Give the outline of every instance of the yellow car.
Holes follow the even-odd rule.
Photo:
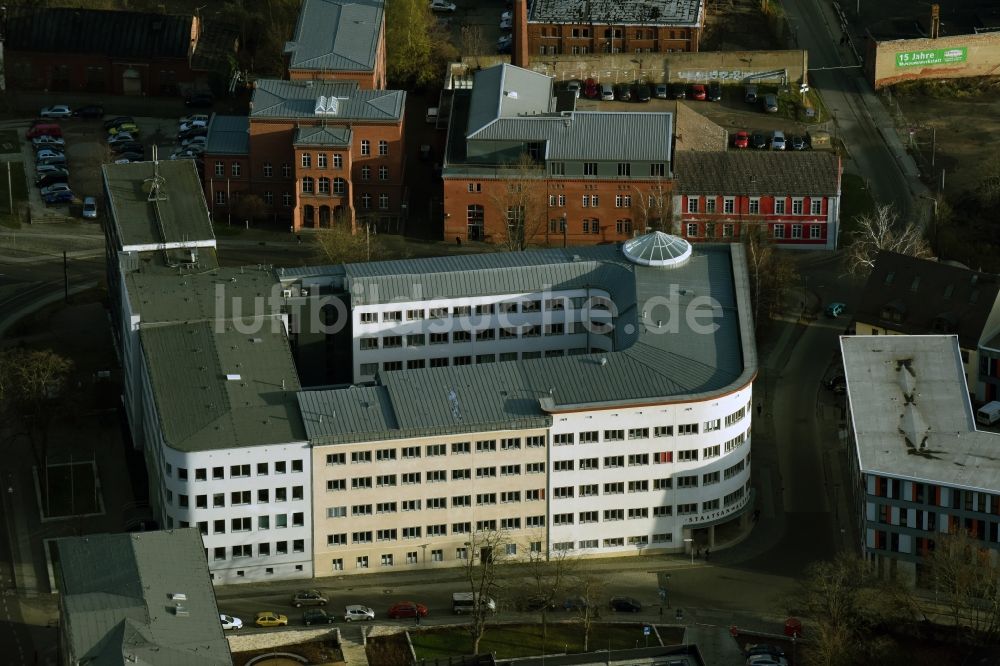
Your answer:
[[[281,614],[271,611],[264,611],[256,613],[254,624],[259,627],[265,627],[288,626],[288,619],[286,615]]]
[[[109,135],[113,136],[121,132],[128,132],[134,134],[138,133],[139,129],[135,123],[126,122],[108,129]]]

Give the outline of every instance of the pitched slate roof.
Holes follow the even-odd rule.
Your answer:
[[[1000,309],[997,304],[1000,282],[997,276],[935,261],[884,251],[878,255],[855,316],[856,321],[906,334],[951,333],[957,335],[962,348],[975,349],[984,336],[993,335],[1000,326]]]
[[[478,133],[499,119],[512,118],[551,112],[555,109],[552,91],[552,78],[536,72],[504,63],[477,72],[474,77],[473,90],[470,102],[466,132],[467,138],[478,138]]]
[[[835,154],[819,151],[733,151],[707,152],[677,151],[674,158],[675,192],[679,194],[725,194],[754,196],[775,194],[789,196],[835,196],[840,194],[840,160]]]
[[[293,142],[293,146],[336,146],[345,147],[351,145],[353,132],[350,128],[342,127],[308,127],[296,129]]]
[[[701,0],[588,0],[584,2],[577,0],[535,0],[529,11],[528,21],[534,23],[612,24],[629,25],[655,25],[696,26],[700,24],[703,17]]]
[[[4,46],[6,50],[52,53],[100,54],[105,56],[139,58],[167,57],[187,59],[190,43],[193,17],[187,16],[134,12],[63,8],[11,8],[8,15]]]
[[[232,116],[213,114],[208,126],[208,139],[205,152],[209,154],[244,155],[249,155],[249,118],[245,116]]]
[[[356,82],[328,82],[295,80],[261,79],[256,82],[252,98],[250,115],[252,119],[272,118],[291,119],[309,118],[334,123],[341,121],[362,121],[401,122],[406,96],[405,91],[378,90],[361,90]],[[337,109],[335,114],[317,114],[315,110],[317,101],[320,96],[337,99]]]
[[[224,636],[199,532],[193,528],[141,533],[103,534],[58,539],[54,542],[59,555],[54,560],[63,611],[62,624],[68,640],[66,659],[68,663],[116,664],[138,663],[153,666],[220,666],[232,663],[228,642]],[[183,601],[174,598],[178,593],[187,596]],[[175,611],[178,603],[187,614]]]
[[[384,14],[384,0],[304,0],[299,10],[298,21],[293,39],[285,44],[285,53],[289,55],[289,70],[330,71],[371,71],[375,67]]]

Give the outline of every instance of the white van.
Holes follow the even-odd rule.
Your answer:
[[[979,408],[976,413],[976,421],[980,424],[990,426],[1000,421],[1000,401],[992,401]]]
[[[476,604],[476,598],[474,594],[470,592],[457,592],[453,594],[453,614],[471,613],[474,609]],[[486,607],[491,612],[496,612],[496,602],[491,598],[487,597],[480,602],[481,605]]]
[[[436,124],[438,119],[439,113],[439,107],[431,107],[427,110],[425,118],[427,123],[432,124]]]

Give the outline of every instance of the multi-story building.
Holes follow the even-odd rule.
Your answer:
[[[503,63],[476,73],[472,90],[455,90],[443,170],[446,239],[486,241],[518,247],[525,243],[553,245],[587,245],[626,240],[641,232],[668,224],[672,183],[671,162],[672,114],[643,112],[576,112],[572,95],[556,98],[551,77]]]
[[[489,529],[506,532],[508,554],[557,548],[597,557],[715,545],[715,527],[733,521],[745,526],[750,495],[750,406],[756,366],[742,246],[715,246],[694,250],[686,241],[657,232],[618,245],[287,270],[281,276],[286,293],[322,294],[338,313],[333,328],[347,332],[335,343],[350,350],[350,388],[300,392],[298,401],[312,448],[315,574],[362,573],[371,568],[455,567],[470,557],[471,534]],[[303,327],[292,307],[292,330]]]
[[[294,37],[284,45],[289,80],[314,79],[356,82],[363,89],[384,89],[386,84],[386,64],[384,0],[304,0],[301,5]]]
[[[996,337],[1000,331],[1000,283],[995,275],[971,270],[962,266],[882,250],[877,256],[854,318],[855,332],[859,335],[897,335],[952,334],[957,336],[968,390],[978,401],[990,401],[1000,396],[1000,375],[997,371],[998,345]]]
[[[676,151],[674,159],[675,175],[673,217],[681,236],[692,242],[731,242],[739,240],[752,228],[763,228],[769,238],[782,247],[800,249],[836,249],[838,243],[841,187],[841,164],[838,156],[824,151],[730,151],[720,152]]]
[[[663,53],[676,51],[695,52],[699,50],[699,43],[705,19],[703,0],[592,0],[588,2],[577,2],[573,0],[534,0],[526,14],[527,53],[529,57],[552,55],[581,55],[605,53]],[[519,14],[517,6],[527,0],[515,0],[515,17]]]
[[[188,161],[103,166],[110,221],[107,241],[109,294],[113,306],[112,327],[124,374],[124,401],[134,445],[143,450],[150,486],[150,509],[155,522],[166,528],[198,526],[214,581],[224,582],[311,575],[311,478],[308,445],[294,398],[299,384],[287,337],[277,281],[270,270],[259,268],[219,268],[210,221],[193,163]]]
[[[964,531],[996,562],[1000,548],[1000,467],[996,455],[1000,435],[976,429],[975,415],[965,386],[964,365],[956,335],[842,336],[841,345],[849,400],[852,485],[851,492],[862,553],[880,571],[917,584],[929,582],[925,558],[942,535]]]

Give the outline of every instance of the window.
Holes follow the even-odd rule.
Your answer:
[[[597,176],[597,162],[583,162],[583,174],[586,176]],[[583,204],[586,206],[586,203]]]
[[[628,466],[641,466],[649,464],[649,454],[630,454],[628,457]]]
[[[778,215],[784,215],[786,212],[786,202],[785,198],[775,198],[774,205],[774,213]]]
[[[678,476],[676,479],[677,483],[676,484],[677,488],[681,488],[698,487],[698,475],[686,475],[684,476]]]
[[[233,478],[241,478],[250,477],[250,471],[251,467],[248,463],[243,465],[234,465],[230,466],[230,476]]]
[[[697,461],[699,457],[699,453],[697,449],[691,449],[689,450],[679,450],[677,453],[677,461],[682,462]]]
[[[715,445],[713,446],[705,447],[702,452],[703,459],[708,459],[720,456],[720,445]]]
[[[812,224],[814,225],[809,225],[809,239],[821,239],[822,237],[821,226],[817,224]]]
[[[624,482],[610,482],[604,484],[603,491],[604,495],[616,494],[620,494],[624,493],[625,489]]]
[[[691,424],[683,424],[679,425],[677,431],[679,436],[685,435],[698,434],[699,430],[699,426],[696,422]]]
[[[380,475],[376,477],[376,487],[389,487],[397,485],[397,478],[395,474],[388,475]]]
[[[545,469],[545,462],[533,462],[531,463],[526,463],[525,470],[527,474],[544,473]]]
[[[343,166],[343,156],[339,153],[335,153],[333,156],[333,168],[337,169],[341,169]]]
[[[798,198],[792,198],[792,215],[802,215],[804,207],[804,199],[800,197]]]
[[[476,468],[476,478],[488,478],[497,476],[497,472],[496,467],[492,466],[487,466],[485,467],[480,467]]]
[[[359,463],[370,463],[372,460],[372,456],[370,451],[356,451],[351,453],[351,460],[352,464]]]
[[[224,162],[220,160],[215,162],[214,168],[215,176],[220,177],[224,176],[225,171],[224,166]]]
[[[574,444],[574,433],[561,433],[553,435],[553,445],[570,445]]]
[[[785,235],[785,225],[781,224],[776,224],[772,226],[772,232],[773,238],[778,239],[784,239]]]
[[[650,163],[650,177],[665,177],[665,163]]]
[[[376,451],[376,460],[381,461],[391,460],[395,460],[397,456],[397,451],[393,448],[388,449],[380,449]]]
[[[282,168],[282,176],[287,179],[291,177],[292,171],[291,165],[287,163],[283,163]]]
[[[631,195],[624,195],[618,194],[615,198],[615,206],[619,208],[630,208],[632,201]]]
[[[312,193],[314,190],[314,179],[310,176],[305,176],[302,180],[302,193]]]
[[[689,197],[687,201],[687,213],[695,214],[699,212],[699,199],[695,197]]]
[[[342,178],[338,177],[333,179],[333,190],[334,194],[342,195],[346,193],[346,180]]]
[[[226,205],[226,192],[221,190],[215,192],[215,201],[216,205]]]
[[[792,239],[802,239],[802,231],[803,229],[801,224],[792,224],[791,227],[792,233],[791,235]]]
[[[720,478],[720,473],[717,471],[709,473],[702,474],[702,486],[711,485],[719,482]]]
[[[615,521],[624,520],[625,514],[624,509],[611,509],[603,511],[603,520],[606,522],[611,521]]]
[[[233,177],[239,177],[241,174],[241,164],[238,162],[233,162],[231,165],[231,173]]]
[[[361,203],[363,209],[367,210],[371,208],[371,201],[372,199],[370,194],[364,193],[361,197]]]
[[[733,214],[735,211],[735,197],[724,197],[723,202],[723,212],[726,214]]]
[[[370,180],[371,174],[371,167],[367,166],[362,166],[361,171],[361,180],[366,181]]]
[[[654,428],[654,437],[665,437],[672,436],[673,432],[673,426],[658,426]]]
[[[817,216],[822,214],[822,199],[816,198],[810,198],[810,214]]]
[[[378,198],[379,204],[379,209],[385,210],[389,208],[389,198],[388,194],[379,194]]]
[[[698,237],[699,233],[699,225],[696,223],[687,223],[686,228],[686,237]]]
[[[330,179],[327,177],[320,177],[317,182],[318,186],[318,193],[323,194],[329,194],[330,190]]]
[[[604,430],[604,441],[620,441],[624,440],[624,430]]]
[[[360,146],[361,150],[360,151],[360,155],[367,156],[371,154],[370,147],[370,141],[366,139],[361,141]]]
[[[384,181],[389,180],[389,170],[387,166],[379,166],[379,180]]]
[[[387,156],[389,153],[389,145],[387,141],[383,140],[379,140],[378,145],[378,156]]]
[[[421,483],[421,472],[409,472],[402,474],[402,485],[415,485]]]
[[[749,200],[749,205],[748,210],[749,214],[756,215],[760,213],[760,197],[751,197]]]
[[[346,479],[340,479],[338,480],[328,480],[326,486],[327,491],[341,491],[346,490]]]
[[[237,491],[231,492],[230,502],[231,506],[243,505],[247,505],[251,503],[251,491],[247,490],[245,491]]]
[[[263,176],[267,178],[272,177],[273,173],[273,165],[269,162],[265,162],[262,167],[263,171]]]
[[[617,163],[617,170],[618,176],[623,177],[630,176],[630,163]]]
[[[372,477],[356,477],[351,479],[351,483],[352,489],[372,488]]]

